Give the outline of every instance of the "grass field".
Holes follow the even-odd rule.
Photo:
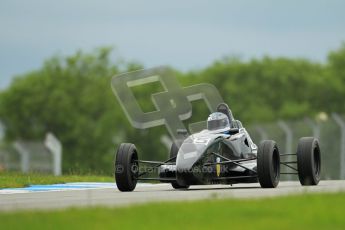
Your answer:
[[[103,208],[103,207],[79,209],[70,209],[62,211],[37,212],[0,213],[0,229],[121,229],[216,229],[254,229],[258,230],[263,229],[287,229],[291,230],[300,229],[311,229],[315,230],[322,229],[345,229],[345,193],[338,194],[306,195],[253,200],[208,200],[192,202],[164,203],[158,203],[141,205],[122,208]]]
[[[41,174],[26,174],[7,172],[0,172],[0,188],[9,188],[24,187],[33,184],[53,184],[57,183],[78,182],[114,182],[114,177],[87,175],[71,175],[57,176]]]

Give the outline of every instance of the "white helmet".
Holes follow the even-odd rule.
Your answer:
[[[207,129],[211,131],[220,130],[218,131],[229,130],[230,128],[230,123],[228,117],[224,114],[220,112],[215,112],[211,114],[210,114],[207,121]]]

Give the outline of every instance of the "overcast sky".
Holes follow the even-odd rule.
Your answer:
[[[329,50],[338,48],[345,39],[345,0],[284,1],[274,0],[243,0],[239,1],[221,0],[208,1],[148,0],[139,1],[125,0],[99,0],[95,1],[79,0],[60,0],[56,1],[42,0],[0,0],[0,88],[7,87],[12,76],[40,67],[44,59],[56,54],[68,55],[73,53],[78,49],[89,51],[97,47],[108,45],[115,46],[118,54],[129,60],[138,60],[148,67],[167,64],[183,70],[200,68],[225,55],[236,55],[246,59],[263,55],[297,57],[303,57],[319,61],[325,60]]]

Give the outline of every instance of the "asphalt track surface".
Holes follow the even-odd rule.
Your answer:
[[[60,189],[56,186],[51,189],[46,190],[42,189],[35,189],[31,190],[25,189],[12,189],[0,190],[0,211],[6,211],[36,209],[61,209],[71,207],[104,206],[110,206],[112,207],[138,204],[149,202],[176,201],[228,198],[251,199],[266,197],[284,196],[292,194],[311,193],[334,192],[345,191],[345,180],[339,181],[321,181],[318,186],[302,186],[297,182],[281,182],[276,189],[262,189],[259,184],[239,184],[231,186],[229,185],[192,186],[187,190],[174,190],[170,184],[138,184],[134,192],[121,192],[117,190],[114,183],[106,183],[96,186],[90,186],[78,187],[76,183],[68,189]]]

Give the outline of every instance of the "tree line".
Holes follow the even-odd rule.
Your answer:
[[[6,128],[6,139],[8,143],[16,139],[31,140],[41,140],[47,132],[52,132],[62,141],[64,149],[63,160],[63,170],[81,173],[92,172],[111,174],[116,147],[121,142],[131,142],[136,144],[142,158],[163,159],[167,157],[167,149],[161,142],[160,137],[167,133],[164,127],[159,127],[143,130],[134,129],[128,121],[121,107],[112,92],[110,85],[111,78],[115,75],[129,71],[144,68],[140,63],[118,61],[110,59],[111,49],[101,48],[92,52],[86,53],[79,51],[73,55],[65,57],[55,56],[45,61],[41,68],[15,77],[10,86],[0,93],[0,119]],[[345,43],[336,50],[329,52],[327,60],[321,63],[305,59],[264,57],[247,61],[232,57],[223,58],[202,69],[185,72],[174,70],[181,85],[188,86],[199,83],[210,83],[216,86],[224,99],[230,106],[236,118],[242,121],[245,126],[255,123],[273,121],[279,119],[296,119],[306,116],[315,116],[321,112],[329,113],[333,112],[344,113],[345,109],[343,101],[345,94]],[[148,86],[135,88],[134,93],[144,111],[151,111],[155,108],[150,98],[151,93],[163,90],[161,85],[154,83]],[[195,102],[193,106],[193,117],[188,121],[201,121],[207,119],[208,111],[203,103]]]

